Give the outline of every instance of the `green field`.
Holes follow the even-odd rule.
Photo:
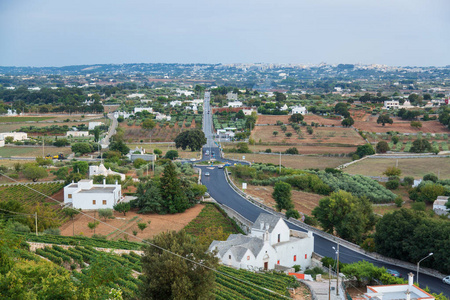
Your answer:
[[[6,123],[11,122],[18,123],[32,121],[42,121],[52,119],[54,119],[54,117],[13,117],[6,117],[2,116],[4,117],[0,117],[0,123]]]
[[[398,167],[402,172],[401,176],[411,176],[418,180],[428,173],[434,173],[439,176],[440,179],[450,179],[450,158],[439,158],[411,158],[399,159],[389,158],[371,159],[369,158],[356,163],[344,169],[344,172],[351,174],[358,174],[368,176],[386,176],[382,174],[388,167],[396,166],[398,160]]]
[[[233,233],[242,233],[240,229],[230,218],[223,214],[215,204],[207,203],[198,216],[194,219],[184,228],[186,231],[188,233],[198,237],[204,234],[206,229],[214,229],[222,227],[224,233],[232,234]]]
[[[31,157],[42,156],[42,147],[23,147],[17,146],[11,147],[8,146],[0,148],[0,156],[3,157],[22,156],[27,157]],[[67,155],[72,152],[70,147],[45,147],[44,151],[44,155],[56,155],[60,153]],[[1,165],[1,160],[0,163]]]

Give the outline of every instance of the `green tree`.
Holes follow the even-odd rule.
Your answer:
[[[273,131],[272,135],[273,134],[275,136],[277,136],[279,132],[277,131]]]
[[[427,140],[419,138],[414,141],[413,141],[411,149],[410,147],[410,152],[416,153],[431,152],[432,152],[433,149],[431,145]]]
[[[301,216],[299,212],[297,210],[293,209],[288,209],[290,210],[287,210],[286,214],[286,218],[290,218],[299,219]]]
[[[361,158],[367,155],[371,155],[375,154],[375,150],[374,150],[372,145],[370,144],[366,144],[357,147],[356,154]]]
[[[383,114],[378,117],[377,122],[379,125],[381,122],[382,126],[385,126],[386,123],[391,124],[393,124],[393,120],[388,116],[390,115]]]
[[[348,118],[344,118],[341,123],[343,125],[341,126],[348,127],[349,127],[353,125],[354,124],[354,120],[353,118],[349,116]]]
[[[335,233],[342,238],[343,238],[352,242],[361,242],[368,231],[372,229],[376,222],[376,218],[372,210],[370,202],[365,198],[358,198],[347,192],[340,190],[333,193],[329,196],[321,199],[318,206],[311,212],[319,222],[324,230],[325,231],[331,234]]]
[[[86,142],[81,142],[73,144],[71,148],[72,152],[77,153],[84,154],[93,152],[94,150],[91,144],[90,144]]]
[[[141,231],[142,233],[144,229],[147,228],[147,224],[145,223],[138,223],[138,225],[137,223],[138,227]]]
[[[142,166],[147,164],[147,163],[144,159],[140,158],[136,158],[138,159],[134,160],[133,164],[134,168],[138,169],[139,168]]]
[[[100,138],[100,127],[98,126],[96,126],[93,131],[94,136],[94,140],[96,143],[99,142]]]
[[[156,148],[153,150],[153,153],[159,156],[162,155],[162,151],[160,149]]]
[[[298,114],[293,114],[289,117],[289,121],[292,123],[296,123],[297,124],[302,122],[304,118],[305,117],[301,114],[300,114],[296,113]]]
[[[285,136],[289,138],[293,135],[292,134],[291,132],[288,132],[284,135],[287,135]]]
[[[96,221],[92,222],[88,222],[88,227],[92,230],[94,231],[94,235],[95,233],[95,228],[99,225],[99,221]]]
[[[142,122],[141,127],[146,130],[150,130],[153,129],[156,125],[155,121],[152,119],[146,118],[148,119],[146,119]]]
[[[181,133],[175,138],[175,142],[176,148],[181,148],[186,151],[186,148],[190,148],[193,151],[199,151],[202,147],[207,141],[205,135],[202,130],[196,129],[190,129],[192,130],[185,131]]]
[[[125,142],[122,140],[116,140],[112,142],[111,142],[109,146],[109,149],[113,151],[118,151],[122,154],[124,155],[129,153],[130,150],[128,146],[126,146]]]
[[[236,112],[236,118],[239,119],[245,119],[245,115],[243,111],[244,110],[239,110],[237,114]]]
[[[113,211],[112,209],[108,208],[104,209],[98,209],[98,211],[99,217],[104,218],[105,223],[107,219],[111,219],[114,218]]]
[[[60,147],[64,147],[70,145],[69,141],[65,138],[59,138],[61,139],[57,139],[53,144],[53,146]]]
[[[85,161],[76,161],[72,163],[73,173],[79,173],[83,175],[86,175],[89,169],[89,164]]]
[[[168,159],[172,160],[178,157],[179,155],[177,150],[170,150],[166,152],[165,157],[167,159]]]
[[[389,177],[392,177],[397,176],[397,177],[401,176],[402,172],[401,169],[400,169],[396,167],[389,167],[382,173],[385,175]]]
[[[289,210],[294,208],[291,197],[291,185],[287,183],[279,181],[275,184],[274,189],[272,196],[276,203],[276,208],[279,212],[280,211],[284,209]]]
[[[160,192],[159,185],[153,179],[145,183],[139,183],[136,193],[138,198],[133,202],[132,206],[139,208],[138,213],[152,213],[165,214],[169,212],[167,202],[163,200]]]
[[[422,122],[418,121],[411,121],[410,124],[411,127],[416,128],[422,128]]]
[[[26,167],[25,167],[22,172],[23,174],[26,178],[35,182],[39,179],[47,177],[48,175],[47,171],[43,168],[35,165],[30,165]]]
[[[281,125],[280,127],[283,132],[285,132],[287,130],[287,126],[285,125]]]
[[[74,232],[74,217],[81,212],[73,208],[65,208],[61,211],[63,211],[63,213],[71,219],[73,224],[73,235],[75,235]]]
[[[158,247],[145,246],[144,250],[144,254],[142,258],[143,282],[141,290],[141,297],[147,299],[205,299],[214,298],[213,289],[214,289],[215,277],[211,268],[216,268],[218,264],[218,260],[212,253],[208,251],[208,245],[199,243],[191,236],[183,230],[179,232],[174,231],[162,233],[150,241]],[[208,268],[206,268],[194,263],[192,261],[200,263]],[[162,248],[168,250],[163,252]]]
[[[120,202],[113,206],[113,209],[118,212],[120,212],[124,214],[125,217],[126,215],[126,214],[131,208],[130,203],[128,202]]]
[[[388,143],[385,141],[381,141],[377,143],[376,148],[377,153],[385,153],[390,150]]]
[[[65,185],[67,185],[73,182],[76,183],[82,179],[86,178],[85,177],[83,174],[79,173],[72,173],[68,175],[65,181]]]
[[[168,209],[169,213],[177,213],[184,212],[189,206],[188,199],[185,192],[182,189],[180,181],[177,176],[175,165],[171,161],[165,166],[163,174],[160,180],[160,190],[161,196],[167,204]]]

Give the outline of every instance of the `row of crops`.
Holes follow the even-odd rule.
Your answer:
[[[226,118],[222,116],[213,115],[213,124],[215,129],[222,129],[230,127],[235,128],[238,130],[244,130],[245,128],[245,120],[243,119],[236,119],[232,117]]]
[[[85,276],[89,276],[89,270],[88,266],[100,259],[106,259],[109,268],[120,269],[121,276],[108,286],[112,288],[121,289],[125,299],[130,298],[136,298],[139,294],[139,286],[142,282],[140,278],[136,278],[132,276],[132,271],[142,273],[141,257],[137,254],[133,252],[120,255],[98,251],[88,246],[84,247],[80,246],[70,247],[66,249],[55,244],[53,247],[47,247],[36,250],[36,254],[47,259],[56,264],[62,266],[72,269],[74,277],[84,282]],[[216,285],[214,289],[214,294],[217,299],[286,299],[282,296],[289,296],[287,288],[295,285],[296,281],[293,277],[280,273],[272,272],[257,274],[244,270],[237,270],[224,266],[220,266],[216,275]],[[21,250],[20,256],[26,259],[33,260],[40,259],[28,252]]]
[[[33,184],[28,187],[23,185],[19,185],[0,187],[0,202],[9,202],[12,206],[14,204],[18,212],[29,214],[33,214],[37,211],[39,222],[38,221],[39,230],[43,230],[47,228],[60,226],[60,224],[66,221],[67,217],[61,209],[59,202],[53,201],[44,195],[50,196],[62,189],[64,185],[63,183],[40,183],[38,184]],[[34,227],[34,220],[32,221],[28,220],[31,226],[29,227]]]
[[[344,173],[339,174],[327,173],[323,171],[316,172],[316,173],[322,181],[330,187],[332,191],[343,190],[351,193],[355,196],[360,197],[366,196],[372,203],[382,203],[393,202],[396,197],[396,195],[381,185],[376,181],[368,177],[357,175],[352,176]]]
[[[54,246],[36,250],[36,254],[46,258],[54,263],[62,266],[69,265],[72,270],[79,268],[82,272],[73,271],[73,276],[81,281],[87,281],[83,277],[88,276],[89,269],[87,266],[99,259],[106,258],[107,262],[109,268],[120,269],[121,276],[113,282],[109,284],[109,287],[114,288],[120,288],[125,299],[130,298],[134,299],[139,292],[138,284],[140,284],[140,280],[132,276],[131,270],[138,272],[142,272],[142,269],[139,255],[133,252],[126,254],[119,255],[98,251],[90,247],[85,247],[77,246],[66,249],[56,245]]]
[[[104,248],[121,249],[132,250],[140,250],[142,246],[141,243],[126,241],[118,241],[102,239],[97,239],[79,236],[64,236],[48,235],[36,236],[31,234],[25,236],[25,239],[30,242],[35,242],[53,244],[79,246],[93,247]]]

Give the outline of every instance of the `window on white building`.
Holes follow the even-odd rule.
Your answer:
[[[72,194],[68,194],[68,198],[71,199],[72,198]]]
[[[295,263],[296,259],[296,255],[294,255],[293,260]]]
[[[250,260],[250,256],[247,256],[247,260]]]
[[[107,204],[107,200],[102,200],[102,204],[105,205]]]
[[[92,200],[92,204],[95,205],[96,205],[96,200]]]

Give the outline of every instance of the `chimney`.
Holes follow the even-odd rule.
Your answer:
[[[268,222],[266,225],[265,223],[265,228],[268,232],[270,226]]]
[[[408,275],[408,286],[412,287],[413,285],[414,279],[414,275],[411,271]]]
[[[264,222],[260,222],[260,229],[263,230],[264,228]]]
[[[312,238],[313,236],[313,232],[312,231],[308,231],[307,233],[309,238]]]
[[[116,179],[115,183],[116,187],[118,185],[118,181]]]
[[[103,186],[107,185],[106,184],[106,178],[103,178]]]

